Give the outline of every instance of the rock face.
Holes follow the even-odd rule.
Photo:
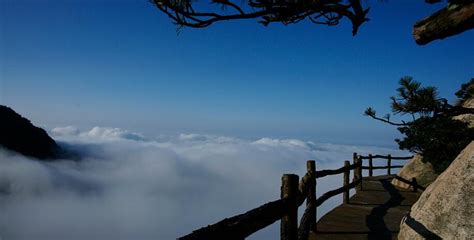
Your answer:
[[[424,187],[426,187],[434,181],[438,176],[435,172],[432,165],[428,162],[424,163],[422,160],[422,156],[416,155],[406,163],[397,175],[405,179],[410,181],[414,178],[416,178],[418,184]],[[411,186],[396,179],[392,179],[392,184],[398,187],[406,189],[411,188]]]
[[[414,177],[416,178],[418,184],[426,187],[435,180],[438,175],[434,171],[432,165],[429,163],[424,163],[421,156],[415,154],[415,157],[406,163],[397,175],[405,179],[410,180]],[[474,114],[462,114],[464,115],[455,116],[454,119],[460,120],[469,123],[469,127],[474,128]],[[411,187],[407,184],[394,179],[392,180],[392,184],[398,187],[407,189]],[[474,108],[474,98],[469,98],[461,105],[466,108]]]
[[[472,218],[474,215],[474,141],[472,141],[458,156],[452,163],[422,194],[417,202],[412,206],[410,215],[416,221],[421,224],[428,230],[444,239],[474,239],[474,222]],[[401,223],[398,239],[406,240],[419,239],[424,239],[405,223]]]
[[[469,127],[474,128],[474,114],[462,114],[464,115],[460,115],[453,118],[459,120],[470,123],[469,124]],[[471,98],[467,100],[462,104],[463,107],[468,108],[474,108],[474,98]]]
[[[0,105],[0,145],[6,148],[20,153],[24,155],[31,156],[40,159],[51,159],[55,158],[59,151],[59,148],[55,141],[42,129],[32,125],[30,121],[15,112],[15,111],[8,107]]]

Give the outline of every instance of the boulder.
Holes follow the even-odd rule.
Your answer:
[[[426,163],[422,161],[422,156],[417,154],[411,159],[406,163],[397,175],[405,179],[411,181],[415,177],[417,182],[420,186],[426,187],[430,184],[437,178],[438,174],[436,174],[431,163],[427,162]],[[396,179],[392,179],[392,184],[400,188],[407,189],[411,188],[411,186]]]
[[[461,121],[469,123],[469,127],[474,128],[474,114],[463,114],[461,115],[455,116],[454,119],[461,120]],[[474,98],[471,98],[467,100],[462,104],[463,107],[468,108],[474,108]]]
[[[472,141],[458,156],[451,164],[422,194],[417,202],[412,206],[409,220],[402,221],[398,238],[402,240],[424,239],[418,232],[434,234],[443,239],[474,239],[474,222],[472,218],[474,215],[474,141]],[[413,226],[419,232],[414,231],[409,225]]]

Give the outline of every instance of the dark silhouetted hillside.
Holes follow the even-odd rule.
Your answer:
[[[33,125],[29,120],[23,117],[10,108],[5,106],[0,105],[0,145],[6,148],[20,153],[24,155],[31,156],[40,159],[54,159],[59,151],[59,148],[55,141],[42,129]]]

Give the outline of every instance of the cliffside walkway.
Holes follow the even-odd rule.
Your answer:
[[[362,181],[362,189],[357,189],[355,194],[349,199],[348,203],[344,203],[329,212],[319,219],[316,225],[317,227],[316,232],[311,231],[309,239],[314,240],[314,239],[321,240],[329,239],[333,240],[344,239],[397,239],[401,220],[409,211],[411,207],[417,200],[422,192],[396,188],[391,182],[395,175],[384,175],[375,177],[364,177]]]
[[[333,169],[317,170],[315,160],[306,161],[307,172],[301,179],[295,174],[286,174],[282,175],[281,195],[280,199],[269,202],[246,212],[232,217],[226,218],[214,224],[198,229],[187,235],[179,238],[181,240],[192,240],[215,239],[242,240],[277,221],[280,221],[280,240],[336,239],[397,239],[400,223],[402,219],[419,197],[421,193],[416,190],[425,188],[418,185],[415,178],[408,180],[391,174],[393,169],[402,168],[404,165],[392,165],[392,161],[405,161],[413,157],[398,157],[378,155],[361,156],[354,152],[352,165],[347,159],[341,168]],[[342,175],[343,183],[341,187],[319,194],[317,190],[317,180],[332,175]],[[317,210],[326,200],[341,194],[344,203],[325,215],[318,221],[316,221]],[[400,190],[390,183],[393,178],[412,186],[413,190]],[[386,175],[374,177],[374,170],[380,170],[386,169]],[[298,208],[305,203],[306,207],[302,216],[298,218]],[[386,160],[386,165],[374,164],[373,159]],[[356,194],[350,198],[351,189],[356,189]],[[363,170],[368,170],[368,176],[363,177]],[[363,165],[363,160],[367,161],[369,165]],[[349,180],[352,174],[353,180]]]

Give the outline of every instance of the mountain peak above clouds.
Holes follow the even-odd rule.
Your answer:
[[[27,119],[23,117],[12,109],[6,106],[0,105],[0,146],[10,150],[15,151],[24,155],[44,160],[51,160],[57,158],[60,151],[60,149],[55,140],[50,137],[44,129],[35,126]]]

